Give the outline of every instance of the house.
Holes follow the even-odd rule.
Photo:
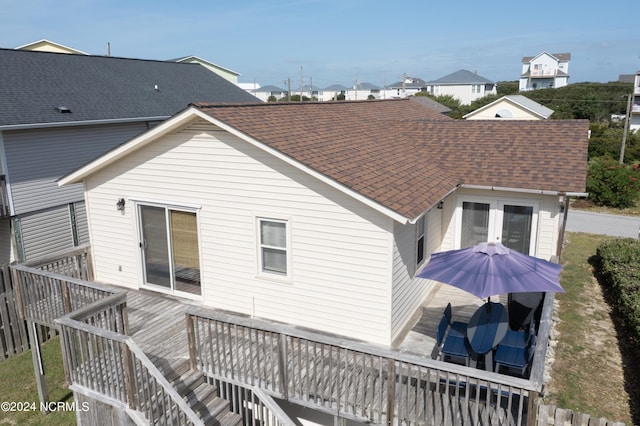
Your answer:
[[[276,86],[270,85],[264,85],[247,91],[253,95],[260,100],[264,102],[268,102],[270,97],[275,97],[276,100],[279,100],[287,96],[287,90]]]
[[[323,101],[339,100],[340,97],[346,98],[346,94],[349,89],[348,87],[338,84],[334,84],[327,87],[322,90],[322,95],[320,100]]]
[[[219,75],[234,84],[238,84],[238,79],[239,73],[237,72],[194,55],[187,56],[171,60],[171,61],[181,63],[192,63],[199,64],[211,71]]]
[[[88,55],[88,54],[79,50],[45,39],[42,39],[37,41],[16,47],[16,51],[17,50],[39,51],[43,52],[64,53],[71,54]]]
[[[506,95],[462,117],[469,120],[488,119],[502,119],[525,120],[542,120],[547,119],[552,115],[554,111],[522,95]]]
[[[553,87],[557,88],[567,86],[569,77],[569,65],[571,58],[571,53],[558,53],[550,54],[546,52],[542,52],[536,56],[522,58],[522,71],[520,77],[520,91],[526,91]]]
[[[376,99],[380,99],[382,89],[378,86],[374,84],[366,82],[361,83],[357,82],[357,83],[346,91],[346,100],[359,100]]]
[[[402,80],[391,84],[385,87],[383,96],[385,99],[405,97],[414,95],[420,92],[427,91],[427,84],[425,80],[418,78],[404,76]]]
[[[459,100],[461,104],[466,105],[479,98],[490,95],[496,95],[497,91],[496,84],[492,81],[475,73],[465,70],[460,70],[437,79],[427,82],[427,91],[432,94],[437,96],[444,95],[449,95]]]
[[[239,88],[199,65],[112,57],[0,49],[0,147],[3,205],[0,227],[0,263],[34,258],[88,241],[88,234],[82,185],[60,188],[55,184],[56,179],[101,154],[152,127],[195,101],[250,102],[257,100]]]
[[[640,127],[640,71],[635,73],[634,81],[633,92],[630,111],[628,113],[630,118],[629,123],[629,130],[636,132]]]
[[[479,241],[500,241],[516,250],[546,259],[556,257],[561,239],[563,198],[585,191],[588,122],[584,120],[556,121],[454,121],[409,99],[379,101],[229,105],[198,103],[59,179],[62,188],[84,182],[95,281],[196,299],[202,305],[389,346],[412,326],[421,304],[435,289],[432,282],[414,277],[432,252],[469,246]]]

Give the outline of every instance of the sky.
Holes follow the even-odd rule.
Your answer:
[[[543,53],[571,53],[569,83],[616,81],[620,74],[632,74],[640,69],[640,0],[621,0],[611,3],[594,0],[580,1],[524,1],[424,0],[384,1],[380,0],[191,0],[187,1],[141,0],[0,0],[0,48],[12,48],[45,39],[91,54],[106,55],[109,45],[111,56],[163,60],[194,55],[239,73],[238,82],[285,87],[290,79],[292,88],[310,84],[323,88],[333,84],[372,83],[381,87],[400,81],[404,75],[430,81],[465,68],[495,82],[517,80],[522,70],[522,58]]]

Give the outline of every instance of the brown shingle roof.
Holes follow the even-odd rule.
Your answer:
[[[417,217],[460,184],[515,188],[527,190],[581,192],[585,190],[588,122],[584,120],[550,121],[464,121],[452,120],[419,104],[406,100],[352,102],[243,105],[197,105],[203,112],[353,190],[410,219]]]

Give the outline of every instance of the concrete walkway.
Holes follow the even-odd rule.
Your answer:
[[[580,232],[612,236],[638,238],[640,230],[640,217],[634,216],[626,216],[598,213],[588,212],[570,209],[568,214],[566,230],[570,232]]]

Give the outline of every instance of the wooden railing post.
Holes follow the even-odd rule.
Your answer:
[[[135,410],[137,409],[137,401],[136,384],[135,371],[133,363],[133,357],[129,348],[125,341],[120,343],[123,358],[124,376],[127,403],[129,407]]]
[[[196,347],[195,330],[193,318],[189,313],[185,314],[186,319],[186,323],[189,353],[190,367],[193,371],[197,366],[196,355]]]
[[[65,314],[71,313],[72,311],[72,306],[70,290],[68,282],[61,282],[63,295],[64,309]]]
[[[527,414],[526,425],[531,426],[536,426],[538,418],[538,413],[537,392],[533,391],[528,391],[528,401]]]
[[[279,336],[278,349],[278,360],[279,372],[280,388],[284,399],[288,401],[288,373],[287,350],[287,335],[281,332]]]
[[[390,426],[394,424],[394,416],[395,394],[395,360],[391,358],[388,359],[387,378],[387,419],[386,424]]]

